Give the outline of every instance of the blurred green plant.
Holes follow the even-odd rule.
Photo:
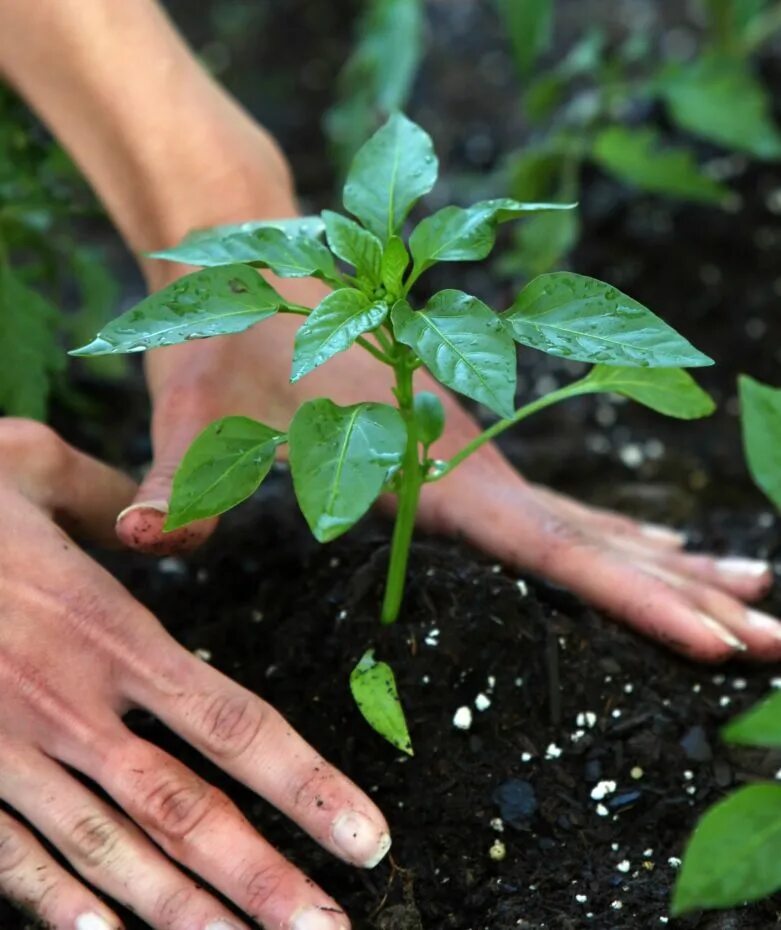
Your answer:
[[[74,217],[96,214],[99,209],[66,153],[42,132],[31,115],[10,92],[0,87],[0,352],[0,412],[45,420],[52,389],[64,385],[62,339],[74,340],[102,325],[117,300],[117,289],[95,248],[75,245],[69,226]],[[122,359],[101,362],[92,369],[105,376],[116,376],[126,370]],[[75,302],[74,312],[64,314],[58,306]]]
[[[547,68],[538,69],[540,59],[551,48],[555,0],[534,0],[528,3],[496,0],[498,12],[504,21],[519,73],[524,81],[523,110],[533,130],[531,144],[507,160],[508,192],[514,198],[579,200],[584,168],[590,164],[639,191],[676,199],[716,205],[729,203],[729,188],[701,166],[699,142],[767,161],[781,158],[781,133],[772,119],[770,96],[755,72],[754,53],[781,28],[781,5],[759,0],[703,0],[704,33],[696,53],[690,60],[663,60],[647,32],[637,32],[616,46],[610,44],[604,31],[595,28],[578,41],[561,60]],[[502,261],[501,268],[509,274],[539,275],[560,264],[578,240],[580,228],[577,212],[535,216],[517,230],[516,249]],[[691,144],[679,141],[680,136],[692,138]],[[666,118],[658,119],[660,106]]]

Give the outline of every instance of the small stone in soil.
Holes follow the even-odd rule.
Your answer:
[[[494,861],[503,861],[506,857],[506,846],[500,839],[496,839],[489,850],[489,857]]]
[[[631,867],[629,860],[623,860],[617,864],[616,867],[617,870],[622,873],[627,873],[630,871]]]
[[[494,790],[492,798],[499,808],[502,820],[517,829],[524,828],[537,809],[537,801],[533,786],[527,781],[512,777],[500,785]]]
[[[482,712],[488,709],[491,705],[491,701],[484,693],[479,693],[476,697],[474,703],[477,710]]]
[[[473,718],[471,709],[467,706],[463,706],[458,708],[453,717],[453,724],[457,729],[466,730],[470,729],[472,724]]]
[[[604,780],[599,782],[591,791],[590,795],[593,800],[598,801],[602,801],[606,796],[615,792],[617,785],[615,781],[611,780]]]

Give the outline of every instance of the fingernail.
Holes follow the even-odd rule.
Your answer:
[[[660,525],[649,523],[641,524],[641,531],[646,537],[679,545],[684,545],[687,541],[687,537],[685,533]]]
[[[770,568],[769,563],[763,560],[758,560],[742,557],[726,557],[717,560],[716,564],[719,571],[729,574],[734,574],[750,577],[758,577],[768,572]]]
[[[204,930],[239,930],[239,926],[235,923],[220,919],[221,920],[214,921],[207,924]]]
[[[725,644],[738,651],[747,651],[748,647],[727,628],[722,624],[704,613],[698,612],[698,615],[703,625],[721,640]]]
[[[116,523],[122,521],[129,513],[140,510],[153,510],[163,515],[167,515],[169,510],[167,501],[163,500],[153,500],[151,501],[135,503],[122,510],[118,515],[116,519]]]
[[[91,912],[78,916],[75,921],[75,930],[116,930],[117,923],[111,923],[99,914]]]
[[[367,817],[354,811],[348,811],[337,818],[332,827],[332,839],[335,844],[349,860],[366,868],[373,868],[384,858],[391,846],[391,838],[387,832],[379,830]]]
[[[331,910],[318,907],[309,907],[297,913],[291,924],[291,930],[347,930],[347,922],[340,919],[340,915]]]
[[[772,616],[756,610],[750,609],[746,611],[746,619],[747,625],[756,629],[761,630],[778,639],[781,639],[781,622]]]

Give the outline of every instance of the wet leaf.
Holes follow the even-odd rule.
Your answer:
[[[501,316],[513,338],[521,344],[558,356],[578,361],[636,367],[692,367],[712,364],[712,360],[693,347],[688,341],[641,304],[612,286],[592,278],[568,272],[557,272],[537,277],[522,290],[512,307]]]
[[[416,312],[402,300],[394,306],[391,316],[396,339],[413,349],[437,380],[453,390],[484,404],[504,418],[513,414],[516,380],[516,353],[510,336],[497,314],[476,298],[457,290],[446,290],[434,295],[423,310]]]
[[[333,540],[346,531],[367,512],[380,493],[389,472],[400,464],[406,444],[406,427],[400,413],[390,405],[367,403],[341,408],[325,398],[304,403],[295,414],[289,430],[289,458],[295,492],[302,511],[315,537],[321,542]]]
[[[744,450],[749,470],[755,482],[777,507],[781,510],[781,389],[768,386],[745,375],[739,378],[739,390]]]
[[[378,238],[352,220],[332,211],[324,211],[322,215],[326,225],[326,236],[331,251],[338,257],[354,267],[358,276],[374,287],[381,282],[382,246]]]
[[[241,332],[275,314],[284,302],[272,287],[254,270],[243,264],[206,269],[184,276],[165,288],[151,295],[104,327],[93,342],[69,353],[78,356],[103,355],[141,351],[180,343],[194,339]]]
[[[638,368],[597,365],[580,384],[588,391],[616,393],[631,399],[665,415],[682,419],[694,419],[708,416],[714,412],[715,405],[712,399],[687,372],[679,368]]]
[[[405,717],[398,693],[394,673],[387,663],[375,661],[374,650],[368,650],[350,674],[350,688],[355,701],[361,713],[373,729],[394,746],[410,756],[414,755]]]
[[[202,431],[189,447],[174,477],[168,516],[165,523],[165,531],[171,531],[194,521],[218,515],[232,508],[252,495],[269,472],[278,446],[286,440],[284,434],[260,422],[241,416],[229,416],[213,422]]]
[[[727,724],[722,731],[722,737],[729,742],[739,744],[766,747],[781,746],[781,693],[775,692]]]

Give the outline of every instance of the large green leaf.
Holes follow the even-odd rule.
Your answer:
[[[516,342],[551,354],[578,361],[636,367],[692,367],[713,364],[711,360],[644,306],[610,285],[592,278],[568,272],[558,272],[536,277],[521,291],[512,307],[501,316]]]
[[[415,311],[404,301],[397,302],[392,311],[392,321],[396,338],[414,350],[437,379],[446,386],[485,405],[504,418],[513,414],[516,382],[516,354],[509,332],[505,330],[497,314],[476,298],[457,290],[444,290],[433,296],[422,311]]]
[[[372,301],[360,290],[348,288],[342,288],[328,294],[311,313],[296,334],[292,368],[291,382],[295,382],[335,355],[349,348],[359,336],[376,328],[382,323],[389,311],[388,305],[381,301]]]
[[[284,434],[260,422],[241,416],[229,416],[212,423],[201,432],[188,449],[174,476],[172,492],[165,529],[170,531],[197,520],[219,515],[240,503],[252,495],[268,473],[273,463],[277,446],[286,440]]]
[[[184,276],[165,288],[153,294],[103,328],[91,343],[70,353],[77,356],[101,355],[142,351],[183,342],[194,339],[241,332],[253,325],[274,315],[285,303],[272,287],[254,270],[243,264],[206,269]]]
[[[517,66],[522,75],[528,74],[538,57],[549,48],[552,39],[554,6],[554,0],[496,0],[498,9],[505,22]]]
[[[593,157],[600,166],[621,180],[647,191],[688,200],[710,203],[724,200],[729,194],[728,188],[704,174],[700,169],[691,149],[680,147],[665,147],[658,132],[651,127],[633,128],[616,125],[602,130],[594,140]]]
[[[374,650],[368,650],[352,671],[350,677],[350,688],[358,709],[372,728],[394,746],[411,756],[414,754],[403,709],[399,697],[394,674],[388,663],[375,661]]]
[[[781,157],[781,135],[772,119],[771,100],[764,87],[749,69],[748,63],[733,57],[711,55],[697,58],[692,63],[679,67],[662,79],[660,88],[673,119],[684,130],[719,145],[748,152],[759,158],[774,159]]]
[[[64,367],[63,357],[56,338],[58,314],[55,308],[39,294],[23,284],[7,265],[0,263],[0,345],[3,351],[3,360],[0,366],[0,410],[4,414],[46,420],[48,401],[53,379]]]
[[[343,195],[344,206],[384,243],[400,229],[411,208],[418,199],[432,189],[437,179],[438,165],[431,140],[427,133],[400,113],[395,113],[356,154],[346,180]]]
[[[190,234],[178,246],[151,254],[153,258],[206,267],[215,267],[240,263],[252,264],[269,269],[281,277],[318,277],[330,282],[338,281],[338,276],[332,255],[317,237],[320,229],[312,217],[301,220],[293,220],[284,228],[270,224],[247,223],[240,226],[219,227]]]
[[[740,376],[739,389],[744,450],[749,469],[755,482],[777,507],[781,510],[781,389],[765,385],[747,376]]]
[[[781,888],[781,784],[755,784],[740,789],[710,808],[700,820],[687,847],[673,898],[672,913],[676,915],[702,908],[726,908],[762,898]]]
[[[774,747],[781,746],[781,693],[775,692],[768,697],[728,723],[722,731],[722,735],[725,740],[732,743],[764,747]]]
[[[445,261],[467,261],[484,259],[490,252],[495,242],[497,224],[532,214],[547,211],[573,209],[573,204],[523,203],[507,198],[479,202],[468,209],[455,206],[446,207],[421,221],[411,234],[409,243],[414,262],[414,276],[418,275],[436,262]]]
[[[381,269],[383,250],[379,239],[354,221],[337,213],[325,210],[322,215],[325,222],[327,240],[331,251],[341,259],[354,267],[358,276],[373,286],[379,285],[381,278]]]
[[[579,383],[586,392],[608,392],[622,395],[665,415],[682,419],[695,419],[710,415],[716,409],[713,400],[694,380],[687,372],[679,368],[639,368],[596,365],[584,380]]]
[[[289,459],[297,499],[312,532],[320,542],[327,542],[341,535],[366,513],[381,491],[389,472],[401,463],[406,443],[406,425],[396,408],[384,404],[366,403],[342,408],[325,399],[316,399],[301,406],[294,417],[289,430]]]

